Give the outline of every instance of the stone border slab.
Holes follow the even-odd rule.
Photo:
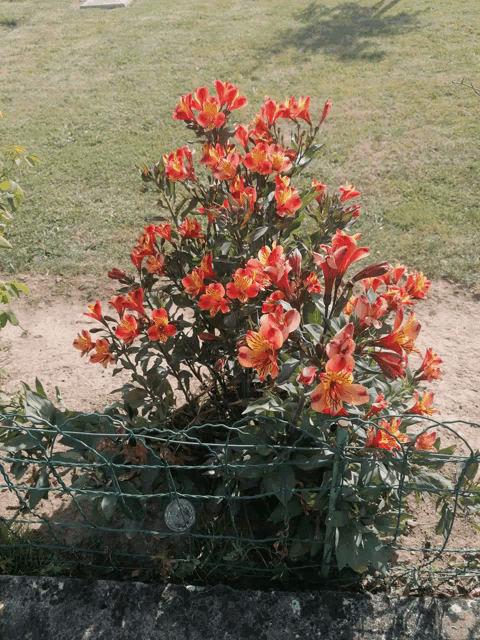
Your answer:
[[[85,0],[80,6],[81,9],[95,8],[112,9],[125,7],[129,5],[133,0]]]
[[[365,640],[475,640],[480,638],[480,599],[394,598],[336,592],[285,592],[237,591],[225,586],[197,587],[60,578],[0,576],[0,640],[55,640],[63,638],[70,640]]]

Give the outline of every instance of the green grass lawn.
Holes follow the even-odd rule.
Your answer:
[[[480,98],[470,89],[452,83],[464,79],[479,86],[480,24],[477,3],[463,0],[435,0],[347,1],[227,0],[207,1],[135,0],[126,10],[81,10],[67,0],[0,0],[0,111],[0,139],[4,144],[20,143],[42,160],[38,168],[21,172],[26,199],[8,236],[15,249],[0,254],[2,270],[99,275],[105,268],[128,265],[128,255],[146,216],[154,211],[153,201],[141,194],[135,163],[159,161],[162,154],[184,144],[189,137],[182,124],[171,120],[178,96],[204,84],[213,88],[215,78],[236,83],[251,103],[238,117],[245,122],[259,109],[265,95],[281,100],[290,95],[312,95],[313,112],[320,113],[326,97],[335,103],[323,132],[326,143],[324,157],[308,177],[322,179],[333,188],[348,180],[362,191],[363,213],[359,227],[376,258],[403,261],[433,277],[449,277],[473,287],[480,282],[480,212],[477,194],[479,183]]]

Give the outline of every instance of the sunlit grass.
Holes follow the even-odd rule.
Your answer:
[[[463,77],[479,85],[478,65],[480,25],[475,4],[459,0],[420,3],[410,0],[339,2],[225,0],[214,3],[204,1],[136,0],[125,10],[78,10],[69,1],[0,0],[1,109],[0,138],[7,143],[19,142],[42,159],[39,169],[22,172],[27,200],[8,235],[15,249],[0,256],[4,271],[27,270],[86,274],[125,264],[144,218],[153,212],[155,204],[141,193],[135,163],[152,163],[189,138],[181,123],[172,122],[172,112],[179,95],[219,78],[236,83],[251,102],[238,118],[249,119],[267,95],[282,101],[287,95],[310,95],[317,114],[328,96],[334,103],[324,134],[326,142],[324,158],[309,176],[324,180],[333,188],[348,179],[362,191],[363,212],[359,227],[366,243],[384,259],[404,261],[434,277],[451,277],[473,286],[480,281],[480,212],[477,196],[480,98],[470,89],[453,84]]]

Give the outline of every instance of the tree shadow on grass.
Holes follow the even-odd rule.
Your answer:
[[[421,12],[409,13],[405,12],[389,13],[401,0],[380,0],[371,6],[353,2],[344,2],[333,8],[326,8],[319,2],[312,2],[294,17],[303,24],[296,29],[289,29],[284,32],[281,39],[285,44],[298,48],[304,52],[322,50],[328,55],[336,57],[342,60],[363,59],[371,61],[380,61],[387,54],[379,47],[378,38],[394,37],[421,27],[418,17]]]

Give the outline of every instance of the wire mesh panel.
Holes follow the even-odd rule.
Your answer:
[[[14,548],[34,548],[59,553],[64,561],[93,569],[148,570],[169,578],[210,581],[246,577],[320,580],[350,571],[360,574],[372,569],[382,575],[423,571],[440,575],[480,575],[480,488],[477,478],[480,456],[461,435],[462,422],[443,423],[415,415],[414,433],[392,432],[368,421],[331,419],[319,429],[306,431],[287,423],[259,416],[247,417],[232,426],[209,424],[173,431],[157,428],[127,428],[124,422],[102,414],[65,414],[49,420],[37,416],[2,415],[0,469],[3,498],[0,515],[4,531],[0,552]]]

